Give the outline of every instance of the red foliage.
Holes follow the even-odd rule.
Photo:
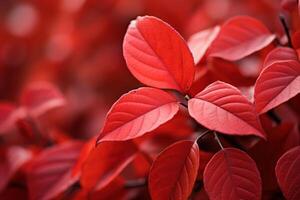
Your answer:
[[[299,130],[300,116],[300,0],[264,0],[260,1],[246,0],[176,0],[172,1],[162,0],[30,0],[24,1],[2,0],[0,7],[0,199],[9,200],[20,199],[39,200],[64,199],[85,200],[136,199],[211,200],[260,199],[268,200],[279,199],[300,200],[300,134]]]

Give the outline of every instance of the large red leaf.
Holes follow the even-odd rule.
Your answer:
[[[92,189],[98,190],[103,188],[116,178],[121,172],[129,163],[133,161],[137,154],[137,149],[135,145],[130,141],[124,141],[114,142],[108,141],[110,142],[101,142],[96,148],[92,150],[84,165],[83,164],[82,174],[80,180],[81,184],[85,189],[90,190],[94,190]]]
[[[255,86],[255,90],[254,94],[256,111],[261,114],[266,112],[275,107],[287,101],[298,94],[300,91],[300,62],[293,60],[289,60],[287,61],[277,62],[264,69],[261,73],[256,82]]]
[[[255,112],[254,106],[250,103],[246,97],[242,95],[240,91],[236,88],[226,83],[220,81],[216,81],[208,86],[202,91],[193,98],[189,100],[188,105],[188,109],[191,116],[198,122],[207,128],[213,130],[221,132],[225,134],[236,135],[254,135],[259,136],[264,138],[264,132],[261,127],[260,123],[257,116]]]
[[[259,21],[257,19],[246,16],[238,16],[230,19],[222,26],[219,34],[212,44],[209,50],[209,56],[218,57],[228,60],[238,60],[255,52],[263,48],[269,44],[275,37],[275,35],[271,34],[269,30]]]
[[[263,67],[264,68],[266,68],[271,65],[277,62],[280,62],[290,60],[298,60],[298,57],[296,52],[294,49],[286,47],[280,47],[273,49],[267,56],[264,62]]]
[[[184,39],[170,26],[168,24],[157,18],[149,16],[139,17],[130,23],[124,39],[123,48],[124,56],[129,69],[131,72],[138,80],[147,85],[160,88],[171,89],[175,89],[184,92],[188,91],[193,81],[194,75],[194,64],[192,55]]]
[[[239,199],[248,200],[261,200],[261,181],[259,172],[254,161],[244,152],[234,148],[225,148],[214,155],[213,157],[207,165],[204,172],[204,186],[211,200],[222,200],[220,199],[229,200],[241,200]]]
[[[25,107],[31,115],[35,116],[39,116],[43,114],[52,109],[65,105],[65,100],[63,96],[59,90],[53,85],[49,83],[45,82],[37,82],[30,84],[23,92],[21,98],[21,105]]]
[[[284,154],[278,161],[275,170],[278,182],[283,193],[287,200],[299,200],[300,198],[300,173],[299,175],[300,169],[300,146],[297,146]]]
[[[81,142],[71,142],[64,144],[50,148],[45,150],[33,160],[33,161],[28,172],[28,186],[31,200],[47,200],[52,199],[64,191],[74,183],[78,180],[78,176],[72,176],[72,169],[77,160],[83,145]]]
[[[189,196],[193,188],[196,178],[199,165],[199,149],[197,144],[191,141],[180,141],[170,146],[166,149],[157,157],[152,166],[150,170],[149,177],[149,188],[150,194],[153,200],[163,200],[167,199],[182,200],[188,199]]]
[[[220,28],[219,26],[215,26],[215,27],[205,30],[196,33],[189,38],[188,42],[189,48],[190,48],[193,55],[194,61],[196,65],[201,59],[204,55],[209,47],[213,41],[217,36],[220,30]]]
[[[109,112],[108,112],[104,126],[99,136],[98,141],[114,141],[127,140],[141,136],[146,133],[153,130],[163,124],[169,120],[178,112],[179,108],[179,104],[175,97],[159,89],[151,88],[144,87],[130,92],[124,95],[114,104]]]

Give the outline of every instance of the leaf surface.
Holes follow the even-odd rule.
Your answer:
[[[279,62],[290,60],[298,60],[298,58],[297,54],[294,49],[286,47],[279,47],[274,49],[266,56],[263,66],[263,68],[266,68],[274,63]]]

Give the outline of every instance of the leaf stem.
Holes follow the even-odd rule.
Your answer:
[[[224,148],[216,132],[217,131],[214,131],[214,135],[217,142],[222,150],[224,149]]]
[[[282,25],[284,29],[286,35],[288,39],[288,46],[292,48],[293,48],[292,42],[289,30],[289,27],[288,26],[285,18],[284,15],[280,14],[279,17]]]

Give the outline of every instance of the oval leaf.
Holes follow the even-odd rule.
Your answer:
[[[113,181],[129,163],[133,161],[137,154],[137,149],[135,145],[130,141],[122,141],[120,142],[101,142],[96,148],[92,150],[85,163],[83,166],[81,178],[80,180],[81,184],[85,189],[90,190],[94,189],[99,190],[103,188]]]
[[[257,80],[255,85],[255,89],[254,94],[256,111],[261,114],[266,112],[279,105],[287,101],[298,94],[300,91],[300,62],[293,60],[288,61],[276,62],[263,70]]]
[[[102,130],[98,139],[98,141],[119,141],[132,139],[141,136],[146,133],[153,130],[163,124],[169,120],[178,112],[179,108],[179,104],[175,98],[166,92],[159,89],[151,88],[144,87],[130,92],[124,95],[113,105],[111,109],[108,113]]]
[[[236,88],[226,83],[220,81],[216,81],[208,86],[202,91],[193,98],[189,100],[188,105],[188,109],[191,116],[198,122],[207,128],[213,130],[221,132],[225,134],[234,135],[254,135],[265,138],[264,133],[257,116],[255,112],[254,106],[248,101],[246,97],[242,95],[240,91]]]
[[[213,41],[217,36],[220,30],[220,28],[219,26],[215,26],[215,27],[205,30],[199,32],[192,35],[188,41],[188,45],[192,52],[195,64],[197,64],[201,59],[204,55],[209,47]]]
[[[298,58],[297,54],[294,49],[286,47],[280,47],[273,49],[267,56],[264,62],[263,67],[264,68],[266,68],[271,65],[277,62],[280,62],[290,60],[298,60]]]
[[[149,16],[139,17],[130,23],[124,39],[123,48],[124,57],[128,67],[132,74],[141,82],[147,85],[160,88],[169,89],[175,89],[183,92],[187,92],[191,86],[193,81],[195,68],[192,55],[184,39],[168,24],[157,18]]]
[[[150,170],[149,177],[149,186],[150,194],[153,200],[164,200],[168,199],[181,200],[188,199],[189,196],[193,188],[199,166],[199,149],[197,144],[190,141],[180,141],[170,146],[166,149],[157,157],[152,166]]]
[[[259,172],[254,161],[244,152],[234,148],[225,148],[214,155],[207,165],[204,172],[204,186],[211,200],[218,200],[222,199],[239,200],[241,199],[246,200],[261,200],[261,181]]]
[[[209,56],[215,57],[219,57],[228,60],[238,60],[255,52],[267,46],[275,37],[261,22],[254,18],[246,16],[238,16],[230,19],[222,26],[219,34],[212,44],[209,50]]]
[[[68,188],[74,183],[78,180],[78,176],[72,176],[72,169],[77,160],[83,145],[81,142],[70,142],[68,143],[53,147],[44,151],[36,157],[30,165],[30,169],[28,173],[28,184],[30,199],[35,200],[48,200],[52,199]]]
[[[287,200],[299,200],[300,198],[300,173],[299,175],[300,169],[300,146],[298,146],[294,148],[285,153],[278,161],[275,170],[277,179],[280,187],[283,193]]]

